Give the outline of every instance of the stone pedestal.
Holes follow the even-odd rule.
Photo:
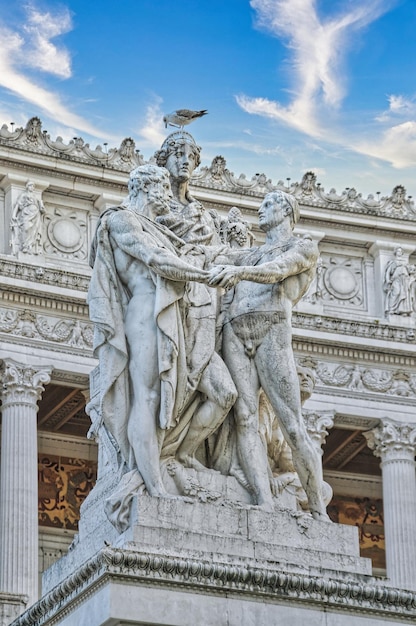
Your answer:
[[[416,480],[415,467],[416,437],[416,426],[405,424],[384,419],[382,424],[368,433],[365,433],[369,445],[377,456],[381,457],[381,463],[383,483],[383,500],[387,575],[395,586],[405,589],[416,590],[416,542],[408,539],[416,536]]]
[[[371,575],[371,561],[359,557],[357,528],[312,520],[310,515],[296,512],[286,499],[284,507],[278,499],[273,513],[225,498],[216,502],[204,502],[154,498],[144,495],[133,498],[130,528],[120,536],[106,519],[102,509],[103,498],[112,488],[107,475],[107,481],[100,481],[83,506],[79,537],[66,556],[56,563],[44,574],[44,597],[15,622],[15,626],[84,626],[142,624],[186,626],[204,625],[251,626],[255,624],[280,625],[289,619],[292,626],[310,625],[317,626],[374,626],[374,614],[385,624],[405,623],[416,617],[416,595],[381,586]],[[214,480],[217,489],[224,481],[222,493],[238,493],[233,478],[217,475]],[[204,483],[204,475],[198,474],[199,483]]]
[[[1,479],[0,488],[0,590],[4,596],[26,596],[26,601],[30,604],[38,600],[38,546],[37,431],[37,404],[44,384],[48,383],[50,370],[38,367],[22,365],[10,360],[4,360],[2,368],[2,380],[3,384],[2,403]],[[22,610],[21,603],[14,598],[11,602],[11,610]]]

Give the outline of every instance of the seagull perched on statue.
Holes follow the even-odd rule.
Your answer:
[[[180,109],[164,116],[163,120],[167,129],[168,125],[183,129],[184,126],[189,124],[195,120],[207,114],[208,112],[207,110],[203,110],[197,111],[185,109]]]

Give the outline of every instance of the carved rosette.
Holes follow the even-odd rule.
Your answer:
[[[323,411],[319,412],[303,410],[303,416],[307,431],[312,440],[322,455],[322,446],[325,442],[325,440],[328,435],[328,429],[332,428],[334,424],[334,411]]]
[[[382,459],[382,462],[400,460],[408,460],[414,463],[414,459],[416,452],[416,425],[401,423],[390,420],[384,420],[381,424],[372,430],[368,432],[363,433],[367,440],[368,446],[373,450],[374,454]]]
[[[20,364],[11,360],[4,360],[2,366],[1,370],[2,380],[2,403],[3,411],[7,406],[20,405],[35,406],[37,410],[37,403],[40,398],[46,384],[50,382],[51,367],[39,367]]]

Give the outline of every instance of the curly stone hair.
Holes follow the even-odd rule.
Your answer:
[[[191,146],[195,159],[195,166],[198,167],[201,161],[200,155],[201,147],[197,145],[193,137],[189,133],[182,131],[171,133],[167,138],[166,138],[162,145],[160,150],[156,151],[154,156],[158,166],[165,166],[169,155],[186,144]]]

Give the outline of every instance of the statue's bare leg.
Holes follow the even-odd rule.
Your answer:
[[[276,327],[272,330],[263,341],[256,354],[255,359],[261,385],[269,400],[277,416],[285,438],[292,450],[293,463],[308,498],[309,507],[312,515],[315,519],[329,521],[322,493],[323,482],[321,458],[306,430],[301,411],[299,384],[292,350],[290,332],[285,328]]]
[[[160,457],[157,430],[157,425],[160,403],[160,385],[157,364],[158,364],[156,330],[153,318],[154,304],[154,294],[149,294],[148,298],[134,297],[130,301],[125,321],[125,331],[129,347],[130,358],[129,366],[131,389],[131,404],[128,425],[128,438],[133,451],[137,467],[151,496],[166,496],[167,493],[162,481],[159,461]]]
[[[207,468],[194,457],[196,450],[221,424],[235,402],[237,392],[227,368],[219,355],[215,352],[203,373],[197,389],[208,398],[200,404],[191,420],[188,432],[177,452],[177,458],[184,466],[207,472]]]
[[[258,505],[268,509],[273,508],[273,502],[269,479],[267,454],[260,438],[258,409],[259,381],[254,361],[245,354],[244,346],[234,333],[231,326],[227,324],[224,328],[223,345],[224,358],[237,388],[238,396],[234,406],[234,411],[236,426],[236,438],[238,459]]]

